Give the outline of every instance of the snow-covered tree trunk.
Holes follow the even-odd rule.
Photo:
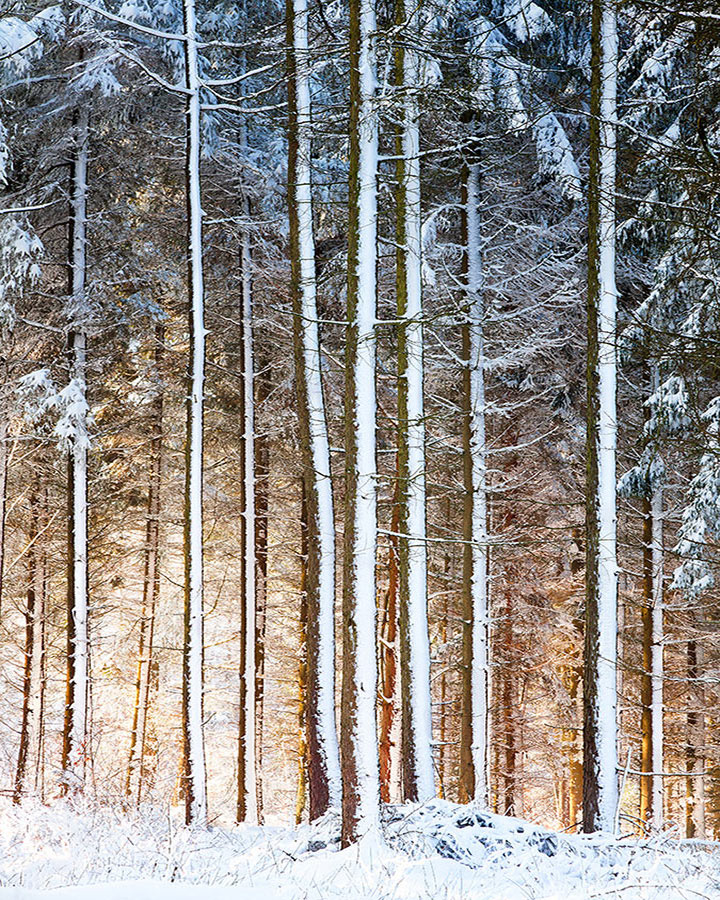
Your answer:
[[[318,818],[330,807],[340,807],[342,790],[338,741],[335,717],[335,652],[334,629],[335,591],[335,531],[329,445],[323,391],[317,305],[311,183],[311,106],[307,0],[287,0],[287,33],[289,81],[288,176],[296,380],[307,523],[305,597],[307,608],[306,651],[306,718],[310,819]]]
[[[152,430],[150,446],[150,470],[145,533],[143,575],[143,594],[139,633],[139,643],[128,769],[126,781],[126,796],[130,799],[136,781],[135,805],[139,805],[141,799],[147,724],[150,703],[154,642],[155,616],[160,587],[160,495],[162,468],[163,422],[164,390],[160,368],[164,349],[164,326],[160,321],[155,328],[154,366],[157,382],[152,403]]]
[[[252,257],[250,235],[248,229],[250,210],[249,198],[245,195],[242,200],[242,211],[245,222],[240,235],[241,299],[241,367],[243,435],[242,439],[241,532],[241,568],[242,590],[240,675],[240,706],[237,821],[257,825],[258,817],[256,768],[256,591],[255,432],[252,273]]]
[[[434,797],[430,679],[430,656],[427,611],[427,555],[426,544],[424,378],[421,261],[421,215],[418,96],[419,77],[417,52],[405,45],[414,38],[401,31],[395,50],[395,81],[402,105],[401,120],[396,140],[397,220],[396,288],[398,319],[398,392],[399,564],[399,624],[403,736],[402,750],[404,795],[406,799],[424,801]],[[395,18],[398,29],[417,26],[417,9],[406,10],[405,0],[396,0]]]
[[[466,301],[462,326],[463,376],[463,469],[464,473],[463,564],[463,701],[461,723],[461,770],[462,796],[487,807],[489,662],[488,549],[487,471],[484,325],[479,205],[480,163],[472,160],[466,168],[464,188],[464,221],[466,256]]]
[[[261,786],[258,777],[258,664],[263,656],[257,651],[261,625],[258,615],[258,580],[257,555],[258,528],[256,500],[255,371],[254,350],[252,244],[250,231],[251,205],[249,193],[243,185],[240,200],[242,222],[240,230],[239,262],[241,283],[240,311],[241,331],[241,352],[240,356],[242,437],[241,442],[241,589],[239,725],[238,736],[238,773],[236,821],[259,824]],[[248,147],[248,125],[246,116],[241,116],[239,132],[239,148],[245,154]],[[246,52],[242,49],[238,58],[240,70],[244,73],[247,65]],[[243,0],[239,8],[247,22],[247,3]],[[241,81],[240,92],[243,96],[246,91],[245,81]]]
[[[194,0],[183,0],[186,104],[186,181],[190,350],[188,368],[187,416],[185,454],[184,559],[185,563],[183,685],[184,792],[187,824],[204,824],[207,817],[206,776],[203,725],[203,417],[204,407],[205,341],[201,189],[200,178],[201,107],[195,6]]]
[[[70,400],[72,407],[68,412],[73,424],[68,463],[68,502],[67,655],[67,687],[63,738],[62,773],[63,791],[83,790],[85,777],[88,683],[88,523],[87,486],[88,444],[86,297],[87,258],[87,188],[89,137],[89,115],[86,108],[77,113],[75,124],[75,144],[71,181],[70,237],[70,308],[71,330],[69,336],[70,374]]]
[[[376,84],[375,19],[374,0],[350,0],[350,122],[348,262],[345,411],[345,461],[346,467],[344,545],[342,706],[341,711],[342,809],[342,839],[344,846],[379,829],[379,786],[376,711],[377,664],[376,659],[376,392],[375,383],[376,341],[375,337],[376,313],[378,118],[375,99]]]
[[[617,30],[615,0],[593,0],[592,29],[588,263],[587,453],[586,520],[587,537],[584,696],[584,748],[583,827],[586,832],[613,830],[618,802],[617,771],[617,645],[616,462],[616,356],[615,209]]]

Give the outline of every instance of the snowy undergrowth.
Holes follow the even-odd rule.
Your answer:
[[[518,820],[481,813],[439,800],[428,804],[392,808],[385,824],[385,843],[371,839],[359,847],[339,850],[339,819],[330,815],[314,826],[187,829],[158,811],[129,814],[111,808],[74,810],[63,804],[0,808],[0,900],[30,900],[51,889],[53,900],[251,900],[527,900],[582,900],[592,898],[622,898],[626,900],[691,900],[720,898],[720,853],[707,846],[662,840],[640,841],[556,835]]]

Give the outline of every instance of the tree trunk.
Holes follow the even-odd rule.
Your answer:
[[[38,592],[39,573],[37,544],[39,535],[39,477],[36,473],[29,497],[30,521],[26,558],[27,564],[27,600],[25,614],[25,639],[23,685],[23,701],[19,747],[13,796],[13,803],[20,803],[27,793],[28,775],[28,761],[37,746],[37,735],[39,728],[39,693],[41,686],[40,662],[42,651],[42,586]]]
[[[448,667],[444,662],[440,677],[440,712],[439,723],[440,743],[438,757],[438,795],[442,800],[447,797],[446,771],[447,767],[448,717],[448,680],[447,673]],[[439,637],[441,647],[446,648],[450,637],[450,620],[449,587],[452,577],[451,555],[447,546],[444,557],[444,588],[443,607],[439,627]],[[446,515],[446,520],[449,524],[452,520],[452,507],[451,500],[448,496]]]
[[[592,0],[592,35],[588,262],[587,441],[586,529],[587,533],[584,709],[583,830],[587,832],[613,831],[618,801],[617,776],[617,647],[616,462],[616,378],[615,177],[617,38],[615,0]]]
[[[658,486],[650,497],[643,500],[643,592],[642,625],[643,669],[641,683],[641,771],[647,774],[640,779],[640,819],[646,826],[661,827],[663,819],[663,666],[663,615],[662,602],[663,580],[663,553],[662,540],[663,518],[663,499],[662,488]]]
[[[49,577],[47,544],[43,541],[41,548],[39,582],[40,592],[39,623],[36,618],[37,629],[34,638],[34,646],[39,649],[35,659],[39,668],[37,686],[37,729],[35,735],[35,749],[36,764],[33,784],[35,791],[41,802],[45,802],[45,771],[44,767],[45,751],[45,699],[47,683],[47,642],[46,637]],[[48,486],[44,486],[41,495],[38,526],[40,534],[45,534],[48,526]]]
[[[690,689],[688,694],[686,769],[690,776],[686,780],[686,837],[705,839],[705,786],[704,782],[705,756],[705,692],[700,676],[700,649],[697,642],[694,638],[687,643],[687,676]]]
[[[467,300],[462,326],[463,390],[463,468],[464,482],[463,551],[463,683],[461,725],[461,800],[474,800],[486,808],[488,804],[488,740],[489,662],[488,549],[486,434],[484,322],[479,209],[480,163],[472,160],[466,167],[463,193],[465,261]]]
[[[70,192],[71,200],[69,242],[70,317],[74,324],[69,336],[70,382],[74,412],[68,467],[68,566],[67,589],[67,674],[62,756],[62,791],[82,791],[85,783],[88,683],[88,551],[87,465],[88,459],[86,356],[87,352],[85,291],[86,285],[86,269],[87,181],[89,137],[89,114],[84,108],[76,115],[75,126],[76,133]]]
[[[269,487],[269,444],[267,434],[263,432],[256,435],[255,448],[256,478],[256,518],[255,541],[256,581],[256,633],[255,646],[256,668],[255,683],[256,705],[256,742],[258,821],[263,824],[263,746],[266,625],[267,603],[268,537]],[[268,373],[264,371],[256,377],[258,409],[262,407],[269,395],[270,387]]]
[[[298,731],[299,735],[298,752],[298,778],[296,798],[295,819],[296,826],[300,824],[307,801],[308,749],[307,734],[307,644],[308,622],[307,586],[308,536],[308,508],[303,480],[302,487],[301,528],[300,628],[301,639],[298,666]]]
[[[651,502],[649,498],[643,498],[642,504],[643,522],[643,590],[641,614],[642,638],[641,712],[641,772],[646,773],[653,773],[652,684],[652,623],[653,583],[652,560],[652,523]],[[639,815],[641,823],[647,827],[653,813],[652,774],[640,776],[640,804]]]
[[[653,737],[651,765],[654,773],[651,785],[652,807],[652,819],[657,829],[662,828],[664,820],[664,780],[661,774],[664,770],[664,615],[663,599],[664,587],[663,510],[663,494],[662,487],[658,486],[651,499],[652,530],[651,528],[653,585],[652,629],[651,678],[652,687],[651,696],[651,725]]]
[[[243,423],[243,434],[241,443],[242,465],[241,496],[241,643],[240,666],[240,705],[238,767],[237,821],[258,824],[258,802],[256,772],[256,644],[257,634],[256,559],[255,434],[252,276],[252,262],[250,236],[246,226],[242,228],[240,256],[242,283],[242,324],[241,347],[242,397],[241,412]],[[250,213],[249,200],[246,195],[243,199],[243,215],[248,221]]]
[[[155,325],[154,348],[154,362],[157,381],[151,411],[150,468],[144,548],[143,583],[143,594],[140,624],[138,658],[126,788],[126,796],[129,800],[133,795],[133,785],[135,781],[134,805],[138,807],[141,801],[147,724],[150,704],[154,644],[155,612],[160,589],[159,548],[160,494],[162,470],[163,420],[164,391],[161,368],[164,348],[165,330],[162,322]]]
[[[402,725],[396,722],[398,710],[397,655],[398,599],[398,547],[399,513],[398,498],[399,480],[396,476],[389,541],[388,566],[388,587],[383,608],[380,629],[380,669],[381,675],[380,710],[379,764],[381,800],[386,803],[401,800],[400,791],[397,796],[392,788],[401,780],[395,770],[398,754],[394,739],[398,730],[402,739]]]
[[[186,824],[205,824],[207,817],[206,776],[203,725],[203,435],[205,356],[204,294],[200,168],[201,117],[195,0],[184,0],[186,116],[186,191],[188,238],[190,351],[189,356],[185,453],[184,564],[184,634],[182,707],[184,753],[183,788]]]
[[[2,612],[4,577],[5,537],[7,490],[8,458],[8,424],[6,402],[4,391],[0,393],[0,616]],[[2,362],[4,384],[9,384],[9,368],[4,358]]]
[[[514,639],[513,622],[512,590],[517,579],[509,578],[510,584],[506,587],[506,591],[503,627],[504,669],[502,676],[502,696],[504,744],[503,789],[503,806],[502,813],[506,815],[518,815],[518,810],[516,806],[517,758],[517,733],[515,716],[518,703],[516,685],[514,675],[513,643]]]
[[[405,45],[417,29],[417,7],[406,10],[405,0],[395,0],[395,20],[400,38],[395,46],[395,84],[402,97],[402,116],[396,138],[397,221],[396,286],[398,320],[398,461],[400,494],[399,501],[399,629],[401,676],[403,788],[404,799],[425,802],[434,796],[430,678],[430,655],[427,614],[427,579],[423,339],[421,261],[421,218],[418,87],[418,61],[416,52]]]
[[[335,529],[330,457],[323,388],[316,290],[311,173],[311,111],[307,0],[287,0],[286,9],[289,82],[288,165],[288,186],[294,325],[295,370],[304,485],[307,508],[307,566],[305,587],[309,627],[307,631],[307,735],[310,820],[323,815],[330,806],[339,807],[342,793],[338,740],[335,717]]]
[[[379,828],[379,783],[376,717],[377,664],[376,659],[376,443],[375,335],[376,313],[378,118],[375,99],[376,81],[375,41],[376,23],[373,0],[350,0],[350,124],[348,262],[345,411],[345,496],[343,618],[343,668],[341,718],[342,800],[342,842],[344,847]]]
[[[573,726],[573,720],[576,714],[578,691],[581,679],[581,670],[571,663],[563,667],[562,677],[570,702],[568,712],[569,722],[563,727],[562,736],[564,767],[564,775],[566,804],[564,810],[565,827],[574,831],[579,822],[582,797],[582,765],[579,758],[578,737],[578,729]]]

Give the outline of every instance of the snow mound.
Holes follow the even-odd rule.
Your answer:
[[[556,834],[523,821],[439,800],[387,808],[382,834],[369,835],[357,846],[340,850],[340,816],[331,813],[317,823],[294,828],[273,826],[190,829],[181,826],[166,809],[127,813],[118,808],[74,809],[66,804],[0,807],[0,900],[322,900],[588,900],[601,897],[628,900],[679,900],[720,897],[720,846],[706,843]]]

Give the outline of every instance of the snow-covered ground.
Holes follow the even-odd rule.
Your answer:
[[[623,900],[720,900],[720,845],[680,843],[660,838],[643,841],[556,835],[517,820],[475,813],[470,809],[436,800],[427,805],[394,808],[385,825],[386,841],[368,840],[364,846],[338,850],[339,821],[331,817],[316,825],[294,829],[268,826],[186,830],[158,811],[134,815],[111,809],[72,811],[65,805],[0,808],[0,900],[35,900],[49,891],[53,900],[327,900],[576,900],[583,898],[617,898]]]

